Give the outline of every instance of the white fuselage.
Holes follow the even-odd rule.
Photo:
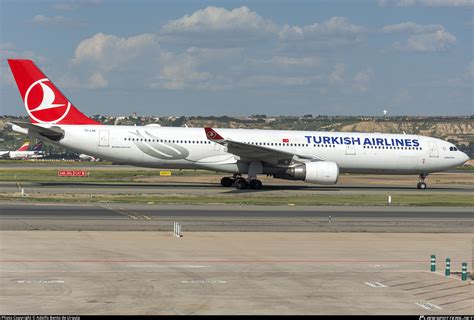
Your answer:
[[[340,172],[403,174],[424,174],[446,170],[463,163],[469,158],[462,152],[457,150],[453,144],[439,139],[416,135],[369,133],[329,132],[242,129],[216,129],[224,138],[244,143],[257,145],[301,155],[311,155],[326,161],[333,161],[339,166]],[[54,125],[64,130],[64,138],[57,142],[52,142],[71,150],[114,162],[146,167],[188,169],[203,169],[234,173],[247,173],[249,165],[248,160],[227,152],[227,147],[207,139],[203,128],[184,128],[145,126],[72,125]],[[261,159],[263,166],[263,173],[272,173],[281,168],[287,168],[296,162],[271,157]]]
[[[23,159],[36,158],[40,158],[44,156],[44,153],[41,151],[34,151],[28,150],[26,151],[10,151],[4,154],[3,157],[6,157],[10,159]]]

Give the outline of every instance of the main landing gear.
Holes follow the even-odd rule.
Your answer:
[[[417,184],[417,188],[423,190],[427,188],[427,186],[425,182],[424,182],[427,176],[427,174],[420,174],[419,178],[420,180]]]
[[[263,164],[259,161],[252,161],[249,165],[248,172],[248,176],[246,180],[239,174],[235,174],[231,177],[225,177],[221,179],[221,186],[228,187],[235,186],[236,189],[243,190],[249,187],[254,190],[258,190],[262,188],[262,182],[257,179],[257,174],[263,173]]]
[[[224,187],[230,187],[235,186],[236,189],[243,190],[249,188],[253,189],[258,190],[262,188],[262,183],[260,180],[256,179],[251,179],[248,181],[240,176],[235,175],[232,177],[223,177],[221,180],[221,185]]]

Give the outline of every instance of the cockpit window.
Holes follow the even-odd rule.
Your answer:
[[[449,150],[452,151],[456,151],[459,150],[455,147],[450,147]]]

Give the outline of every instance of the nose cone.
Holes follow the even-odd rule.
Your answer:
[[[460,162],[461,166],[463,164],[470,159],[468,155],[466,153],[462,152],[461,153],[461,158],[460,156],[461,164]]]

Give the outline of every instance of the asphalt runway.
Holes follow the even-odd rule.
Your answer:
[[[227,205],[203,206],[112,204],[100,204],[96,205],[0,203],[0,230],[71,230],[172,231],[174,221],[181,222],[183,232],[192,231],[200,231],[221,232],[225,231],[244,232],[378,232],[445,232],[474,233],[474,214],[471,208],[448,208],[438,207],[421,208],[399,207],[359,207],[355,208],[343,207],[242,206],[244,207]]]
[[[12,181],[0,182],[0,192],[7,193],[18,192],[19,186],[25,189],[26,192],[64,194],[93,194],[97,193],[104,194],[124,193],[131,194],[172,194],[189,195],[230,194],[244,194],[246,193],[270,195],[281,195],[282,191],[289,195],[322,194],[331,194],[335,193],[344,194],[367,194],[367,192],[374,194],[385,194],[388,192],[402,192],[406,194],[429,193],[456,193],[461,194],[470,193],[474,193],[474,185],[429,185],[428,189],[424,190],[419,190],[413,185],[398,185],[394,186],[375,184],[344,185],[324,186],[312,185],[304,183],[279,184],[266,183],[263,189],[259,190],[238,190],[234,188],[224,188],[216,181],[211,183],[199,182],[174,182],[152,183],[117,183],[73,182],[21,182],[18,184]]]

